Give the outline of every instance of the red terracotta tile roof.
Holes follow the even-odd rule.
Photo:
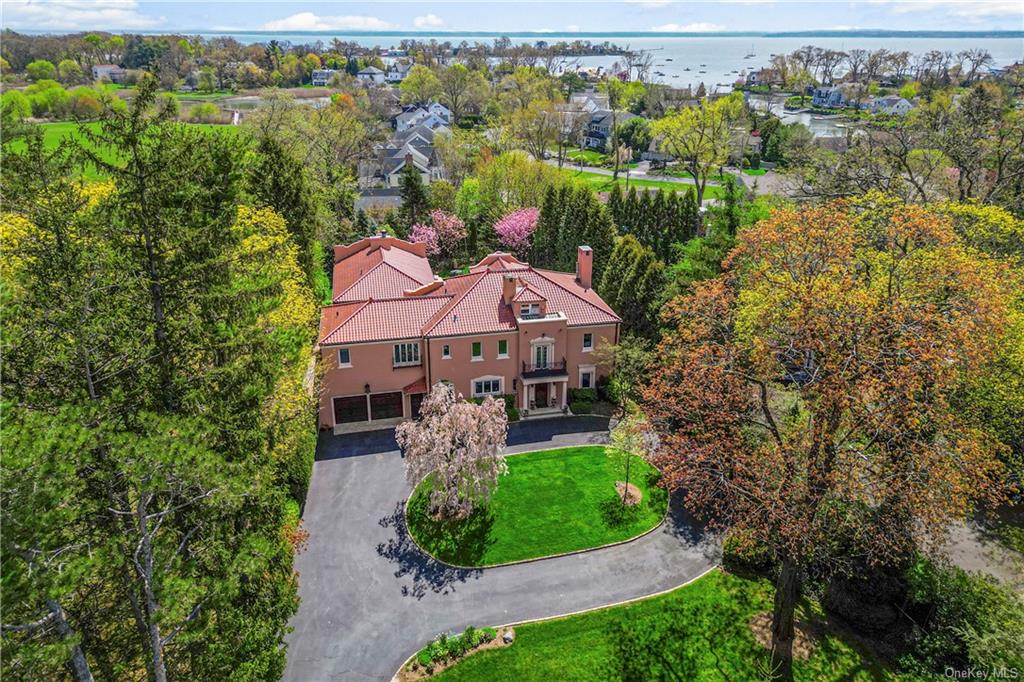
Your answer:
[[[370,297],[385,298],[400,296],[403,290],[425,284],[434,278],[428,259],[419,253],[422,249],[419,245],[388,237],[374,237],[361,240],[355,244],[345,247],[336,247],[335,252],[336,261],[333,270],[333,294],[335,302],[366,299]],[[367,277],[373,278],[357,291],[348,291]],[[381,265],[387,266],[373,275],[369,274]],[[355,249],[360,243],[363,248]]]
[[[322,345],[333,345],[414,338],[420,338],[423,324],[429,319],[451,299],[447,296],[426,296],[418,297],[368,301],[363,303],[360,308],[348,316],[322,339]]]
[[[479,274],[479,279],[436,315],[436,320],[424,327],[424,336],[432,337],[506,331],[516,328],[515,314],[511,308],[502,303],[502,290],[503,270],[492,270]],[[547,313],[561,312],[565,315],[569,326],[618,323],[620,319],[592,289],[585,289],[577,283],[573,274],[529,269],[520,272],[519,277],[547,300]]]
[[[534,303],[545,302],[547,299],[534,287],[527,283],[527,284],[520,286],[512,299],[514,302],[523,303]]]
[[[547,313],[563,313],[569,326],[618,323],[620,319],[593,290],[581,287],[573,274],[536,269],[508,254],[491,254],[470,268],[470,274],[449,278],[440,286],[415,294],[408,293],[433,281],[433,274],[420,246],[392,238],[369,238],[347,247],[336,247],[334,290],[337,303],[322,309],[320,343],[327,345],[499,332],[516,329],[515,310],[502,302],[503,280],[506,272],[516,272],[520,283],[513,299],[516,303],[547,302]]]

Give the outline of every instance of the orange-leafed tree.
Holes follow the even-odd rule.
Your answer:
[[[868,200],[780,210],[742,233],[721,277],[698,284],[692,294],[674,300],[666,311],[671,326],[658,351],[659,364],[644,397],[645,408],[661,439],[656,459],[670,488],[686,491],[687,506],[722,529],[737,529],[736,537],[766,546],[778,565],[772,625],[772,665],[778,677],[791,677],[794,610],[812,568],[816,576],[860,563],[888,564],[940,539],[950,519],[966,517],[978,504],[1000,501],[1006,487],[997,444],[950,409],[950,395],[978,371],[1001,341],[1007,313],[1008,284],[1001,264],[963,246],[947,218],[924,207]]]

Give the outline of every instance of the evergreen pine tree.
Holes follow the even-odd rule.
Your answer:
[[[399,236],[405,236],[414,224],[425,222],[428,218],[430,209],[429,199],[421,178],[420,174],[413,164],[406,164],[402,171],[400,181],[400,195],[402,202],[399,225],[394,226]]]
[[[587,232],[582,243],[589,245],[593,251],[593,266],[592,281],[596,283],[602,279],[607,269],[610,257],[616,242],[617,232],[609,210],[598,201],[592,199],[590,212],[587,224]]]
[[[548,186],[533,237],[530,263],[536,267],[552,268],[552,258],[557,244],[558,232],[562,217],[562,206],[559,198],[565,195],[562,192]]]
[[[638,217],[638,198],[635,186],[629,188],[624,204],[622,224],[620,228],[622,234],[628,234],[633,233]]]
[[[637,213],[633,228],[633,234],[642,245],[650,245],[650,222],[652,217],[651,204],[651,193],[646,190],[641,191],[637,205]]]
[[[620,183],[615,183],[609,193],[607,206],[615,225],[616,231],[621,234],[623,227],[623,220],[624,198]]]

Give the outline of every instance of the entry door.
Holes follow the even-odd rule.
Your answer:
[[[535,351],[535,364],[536,368],[541,369],[548,367],[548,350],[549,346],[546,344],[542,345],[537,345]]]
[[[535,385],[534,392],[534,401],[537,408],[543,408],[548,406],[548,384],[543,383]]]
[[[420,410],[425,394],[423,393],[410,394],[411,417],[416,420],[420,415]]]

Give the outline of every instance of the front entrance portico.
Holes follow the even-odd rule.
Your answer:
[[[548,378],[528,379],[523,380],[523,392],[521,409],[531,412],[543,411],[548,412],[564,410],[566,406],[567,392],[567,377],[546,377]]]

